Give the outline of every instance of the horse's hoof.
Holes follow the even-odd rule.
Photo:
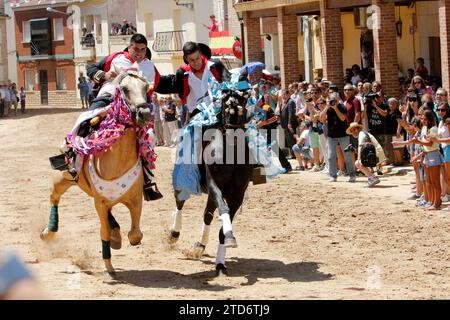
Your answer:
[[[170,230],[168,237],[168,240],[169,244],[173,244],[177,242],[179,238],[180,234],[181,233],[173,230]]]
[[[56,232],[49,231],[48,228],[45,228],[40,234],[40,239],[44,241],[48,241],[52,239],[55,236]]]
[[[111,230],[110,243],[110,247],[113,249],[117,250],[121,249],[122,244],[122,240],[120,230],[120,228],[115,228]]]
[[[194,245],[193,253],[194,257],[194,258],[199,259],[202,257],[206,247],[202,243],[198,242],[197,241]]]
[[[129,241],[132,246],[136,246],[141,244],[141,241],[143,237],[143,235],[141,231],[135,232],[137,231],[130,231],[128,234]]]
[[[216,277],[219,277],[228,276],[228,272],[226,267],[222,264],[220,263],[216,265]]]
[[[112,266],[111,259],[104,259],[105,266],[106,270],[106,274],[112,277],[116,275],[116,273],[114,267]]]
[[[233,235],[231,231],[230,231],[225,234],[224,246],[227,248],[237,248],[237,243],[236,239]]]

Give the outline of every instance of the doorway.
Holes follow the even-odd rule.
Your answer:
[[[48,83],[47,70],[40,70],[39,73],[40,92],[41,96],[41,104],[44,105],[48,105]]]

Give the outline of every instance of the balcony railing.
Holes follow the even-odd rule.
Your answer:
[[[81,42],[82,48],[90,48],[95,47],[95,39],[93,35],[91,34],[89,34],[81,38]]]
[[[157,32],[152,48],[155,52],[162,53],[173,53],[182,51],[182,47],[184,43],[184,35],[183,37],[184,30],[177,30],[179,31]]]

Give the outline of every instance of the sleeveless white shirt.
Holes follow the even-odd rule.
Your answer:
[[[141,71],[146,79],[151,82],[154,82],[155,78],[155,70],[154,63],[146,58],[138,64]],[[126,58],[124,54],[120,54],[112,60],[110,70],[114,70],[125,69],[129,68],[133,66],[133,64],[130,60]],[[98,96],[108,93],[114,96],[116,88],[117,88],[116,84],[111,81],[106,81],[103,85],[98,94]]]
[[[208,60],[202,76],[202,79],[200,79],[196,76],[192,70],[188,72],[188,82],[190,91],[187,100],[187,106],[190,113],[196,108],[199,103],[198,99],[204,96],[208,91],[208,79],[215,76],[211,72],[210,68],[214,63]],[[202,101],[207,104],[212,103],[208,94]]]

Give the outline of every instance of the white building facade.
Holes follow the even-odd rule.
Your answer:
[[[79,76],[87,77],[86,69],[88,65],[93,63],[109,55],[109,34],[108,11],[108,0],[85,0],[85,1],[77,3],[72,6],[74,10],[73,19],[74,52],[75,72],[78,81]]]
[[[215,13],[214,9],[214,1],[208,0],[182,0],[178,1],[179,5],[173,0],[160,1],[158,0],[135,0],[136,20],[137,32],[145,35],[149,42],[149,47],[152,52],[152,58],[161,74],[172,74],[184,63],[182,57],[182,47],[185,42],[189,41],[200,42],[208,44],[209,40],[208,35],[208,30],[204,25],[210,25],[210,15]]]

